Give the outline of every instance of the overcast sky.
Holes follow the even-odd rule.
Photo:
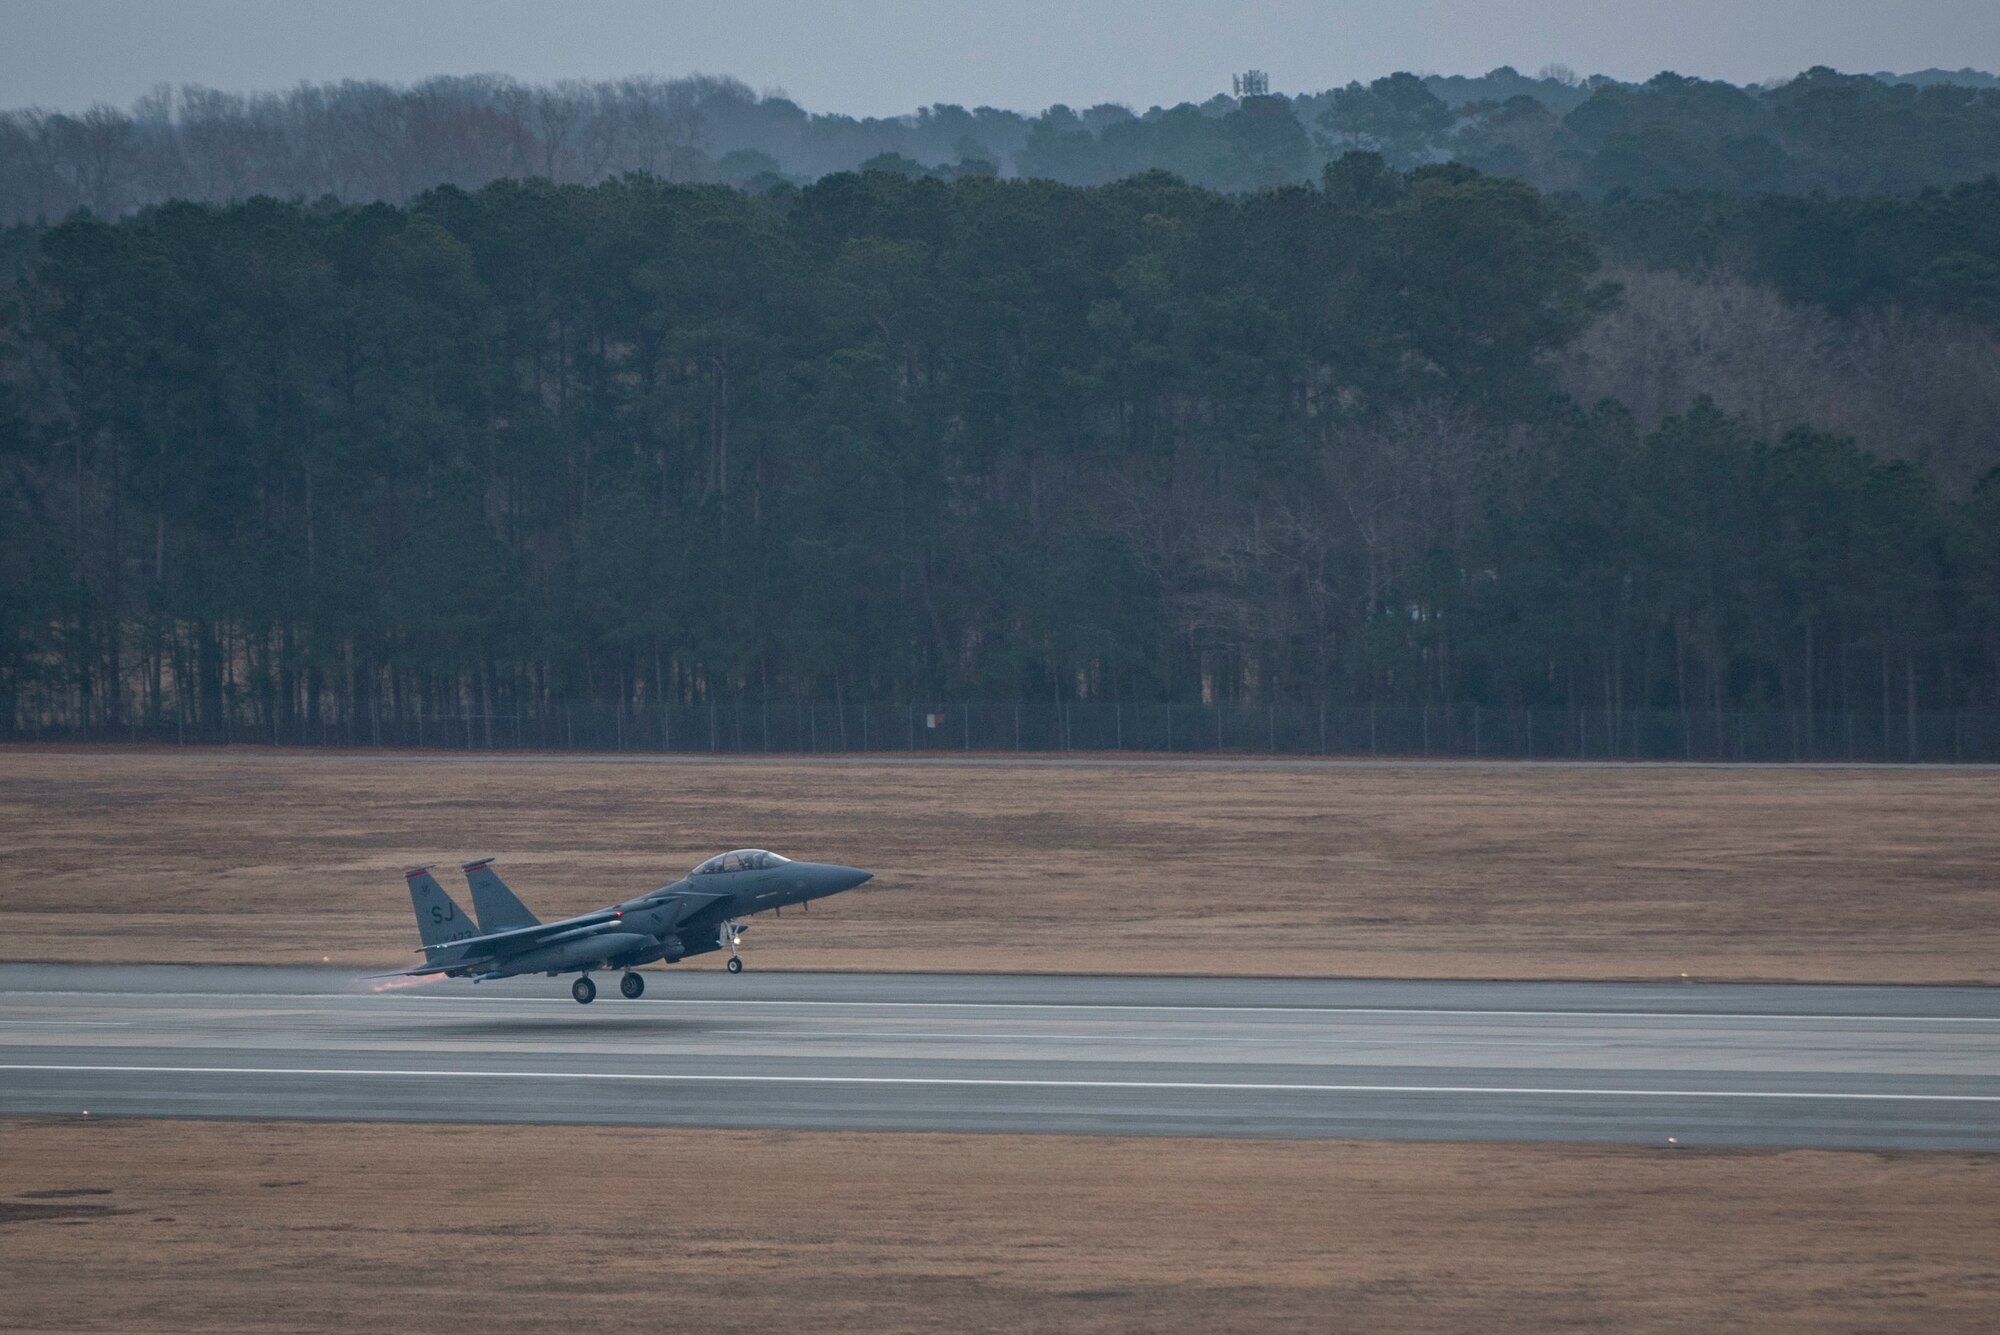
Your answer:
[[[78,109],[98,100],[123,105],[160,82],[249,91],[351,77],[407,82],[438,73],[502,72],[528,81],[698,72],[735,75],[759,90],[782,89],[809,109],[890,115],[937,101],[1036,110],[1053,102],[1169,104],[1226,91],[1232,70],[1268,69],[1274,92],[1313,91],[1394,71],[1477,73],[1508,63],[1530,74],[1549,62],[1634,79],[1665,69],[1740,82],[1788,75],[1818,63],[1853,71],[2000,66],[2000,0],[1692,0],[1634,5],[1611,0],[1262,0],[769,0],[268,0],[0,0],[0,105]]]

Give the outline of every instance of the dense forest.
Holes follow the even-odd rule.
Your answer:
[[[1664,73],[1640,85],[1553,69],[1531,78],[1505,67],[1476,78],[1402,74],[1300,96],[1215,96],[1170,107],[1054,106],[1036,114],[941,104],[904,116],[868,118],[809,112],[780,94],[758,95],[737,80],[703,77],[529,86],[501,77],[439,78],[408,87],[354,81],[246,96],[197,87],[161,88],[127,110],[101,105],[73,114],[32,108],[0,113],[0,222],[56,222],[82,207],[105,219],[172,198],[224,204],[253,197],[403,203],[446,183],[470,190],[502,178],[540,177],[564,184],[592,184],[636,171],[679,183],[728,183],[757,190],[862,168],[939,176],[1030,176],[1089,186],[1156,169],[1223,192],[1311,182],[1346,151],[1374,151],[1399,170],[1456,161],[1548,191],[1905,193],[1979,179],[2000,170],[2000,82],[1976,71],[1849,75],[1818,68],[1781,83],[1747,88]]]
[[[0,723],[50,711],[107,725],[236,719],[273,730],[444,706],[530,711],[552,702],[1073,700],[1909,712],[2000,704],[1999,182],[1904,198],[1682,196],[1555,201],[1522,182],[1447,163],[1400,171],[1360,151],[1334,159],[1314,184],[1229,195],[1153,172],[1098,186],[871,171],[754,192],[633,175],[591,186],[531,180],[426,190],[406,204],[181,203],[0,233]]]

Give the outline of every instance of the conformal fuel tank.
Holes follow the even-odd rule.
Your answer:
[[[603,932],[550,945],[505,961],[508,970],[522,973],[572,969],[588,965],[601,964],[657,945],[652,936],[631,932]]]

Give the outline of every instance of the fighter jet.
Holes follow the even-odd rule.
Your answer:
[[[636,967],[653,962],[671,963],[728,947],[730,973],[744,969],[738,946],[748,916],[839,893],[870,881],[872,873],[845,866],[794,861],[763,849],[741,849],[709,858],[679,880],[623,904],[544,924],[517,898],[493,870],[491,857],[463,864],[476,915],[467,915],[423,866],[405,872],[422,940],[423,963],[379,977],[430,975],[473,978],[474,983],[527,974],[580,973],[570,989],[576,1002],[587,1005],[597,996],[592,971],[621,969],[620,993],[629,1000],[642,996],[646,983]]]

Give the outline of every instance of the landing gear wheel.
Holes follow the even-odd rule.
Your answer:
[[[636,1000],[642,995],[645,989],[645,979],[640,975],[633,972],[626,972],[620,980],[620,991],[624,998],[631,1000]]]
[[[597,989],[593,981],[586,975],[578,978],[573,984],[571,989],[573,997],[577,1003],[587,1005],[595,999]]]
[[[740,957],[732,956],[728,961],[726,966],[728,971],[733,974],[737,974],[743,971],[743,962]]]

